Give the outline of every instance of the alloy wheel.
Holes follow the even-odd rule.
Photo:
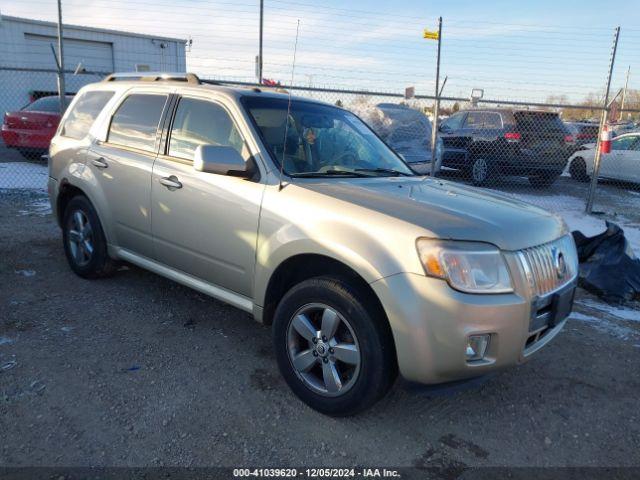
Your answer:
[[[93,234],[91,225],[85,213],[80,210],[75,210],[70,218],[68,228],[68,239],[70,251],[74,260],[78,266],[82,267],[87,265],[91,260],[94,251]]]
[[[357,380],[361,364],[361,355],[358,341],[350,324],[339,312],[324,304],[315,303],[303,306],[292,317],[287,328],[287,343],[289,359],[297,376],[301,379],[306,387],[323,396],[339,396],[351,389]]]
[[[472,172],[473,180],[480,183],[486,180],[488,173],[489,168],[486,160],[482,159],[476,159],[473,164],[472,168]]]

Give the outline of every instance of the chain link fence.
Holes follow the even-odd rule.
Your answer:
[[[48,176],[46,155],[50,141],[54,134],[60,120],[60,102],[57,93],[57,71],[44,69],[12,68],[1,67],[0,72],[0,84],[9,87],[0,89],[0,107],[4,113],[0,143],[0,196],[3,190],[31,189],[36,190],[45,190]],[[66,76],[67,105],[75,93],[84,85],[104,79],[105,72],[95,72],[78,75],[69,72]]]
[[[293,87],[287,87],[297,96],[315,99],[351,110],[367,123],[421,175],[435,174],[442,179],[494,191],[538,205],[577,221],[583,217],[590,194],[594,194],[593,210],[637,227],[640,221],[640,89],[627,88],[623,75],[636,59],[640,34],[631,30],[618,47],[618,66],[612,69],[613,81],[609,107],[604,108],[604,81],[593,73],[605,75],[611,55],[610,29],[598,28],[587,36],[580,29],[529,25],[477,25],[462,21],[445,21],[443,52],[444,93],[439,100],[438,121],[434,122],[435,96],[403,93],[410,84],[416,93],[433,92],[435,72],[431,70],[431,60],[405,63],[400,60],[424,54],[425,44],[415,44],[413,31],[420,31],[423,20],[361,12],[362,19],[346,20],[345,10],[319,6],[292,14],[293,4],[266,2],[265,83],[278,85],[291,77],[295,20],[303,19]],[[0,154],[0,196],[4,189],[45,188],[46,160],[42,158],[59,119],[57,108],[57,71],[53,70],[0,64],[0,83],[8,88],[0,89],[0,107],[5,114]],[[242,19],[252,12],[250,4],[234,14],[229,6],[223,15],[212,3],[213,22],[222,21],[219,30],[192,21],[196,12],[184,10],[172,25],[171,35],[188,39],[202,28],[204,32],[194,45],[187,44],[187,69],[205,77],[241,87],[252,87],[253,55],[234,54],[235,49],[254,48],[251,38],[235,39],[228,52],[215,47],[237,35],[244,27]],[[601,156],[595,192],[590,192],[603,112],[613,136],[610,152]],[[66,72],[66,94],[73,95],[85,84],[101,80],[109,71]],[[124,13],[136,8],[136,2],[126,6],[105,0],[105,7]],[[74,0],[65,0],[67,15],[79,14],[84,7]],[[73,54],[87,63],[96,52],[83,53],[81,43],[76,43]],[[159,32],[158,24],[141,23],[145,34]],[[500,56],[493,42],[496,34],[505,39]],[[159,42],[158,61],[169,58]],[[573,66],[572,72],[562,72],[558,62]],[[528,31],[535,32],[535,41],[529,45]],[[327,18],[315,18],[319,9]],[[377,39],[394,34],[391,41]],[[624,93],[616,90],[625,84]]]
[[[418,174],[430,175],[433,157],[435,174],[440,178],[502,193],[556,211],[570,210],[572,215],[582,215],[589,193],[589,181],[592,175],[599,130],[597,121],[603,109],[596,106],[548,104],[512,104],[460,98],[441,98],[436,146],[432,146],[434,98],[422,96],[407,98],[400,93],[318,88],[295,86],[291,90],[297,96],[318,100],[348,109],[368,123],[388,145],[403,157]],[[0,92],[0,102],[9,110],[4,119],[3,143],[0,147],[0,189],[33,188],[44,189],[46,180],[46,149],[59,118],[55,71],[4,70],[0,70],[0,82],[29,82],[33,87],[28,98],[9,98]],[[640,130],[637,123],[638,111],[627,110],[627,122],[610,122],[614,137],[610,153],[602,155],[594,210],[613,215],[626,215],[635,223],[640,205]],[[67,94],[72,95],[85,84],[101,80],[107,73],[67,74]],[[40,124],[24,126],[21,117],[34,117]],[[247,83],[228,83],[240,87],[257,86]]]
[[[599,135],[599,119],[603,111],[602,107],[595,106],[492,101],[458,98],[441,99],[436,145],[432,147],[434,98],[427,96],[408,98],[398,93],[330,89],[293,86],[292,94],[325,102],[351,110],[371,126],[382,139],[408,162],[415,172],[425,175],[431,174],[431,159],[435,157],[434,174],[441,179],[473,186],[535,204],[572,220],[575,227],[585,212]],[[594,213],[606,213],[606,218],[623,220],[628,225],[637,226],[640,221],[640,130],[636,121],[638,110],[628,110],[629,122],[607,124],[613,131],[610,153],[602,155],[596,192]],[[253,85],[236,82],[228,84],[247,87]]]

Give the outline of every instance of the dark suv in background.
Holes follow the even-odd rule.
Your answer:
[[[564,170],[570,152],[570,144],[573,139],[557,113],[540,111],[505,109],[475,109],[455,113],[443,122],[438,129],[443,142],[443,151],[442,166],[461,170],[468,175],[475,185],[485,185],[490,181],[500,175],[510,175],[527,176],[531,184],[536,187],[549,187]]]

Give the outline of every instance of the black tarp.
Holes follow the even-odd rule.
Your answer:
[[[576,243],[580,265],[579,274],[579,285],[586,290],[597,295],[607,302],[613,304],[620,304],[640,296],[640,259],[636,258],[621,228],[614,223],[606,222],[607,229],[602,233],[592,237],[587,237],[577,230],[572,233]]]

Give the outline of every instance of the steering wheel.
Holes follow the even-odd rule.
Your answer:
[[[355,167],[357,162],[357,157],[355,153],[351,151],[345,151],[330,161],[332,165],[328,165],[319,169],[322,171],[322,168],[327,169],[340,169],[340,167]]]

